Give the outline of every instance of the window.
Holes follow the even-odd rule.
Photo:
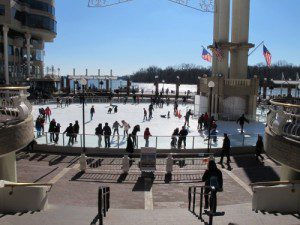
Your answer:
[[[55,8],[51,5],[47,3],[35,0],[19,0],[20,3],[27,5],[31,8],[34,9],[44,11],[49,13],[53,15],[55,14]]]
[[[0,15],[5,15],[5,6],[4,5],[0,5]]]

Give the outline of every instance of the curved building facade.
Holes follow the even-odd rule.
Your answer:
[[[56,36],[56,26],[54,0],[13,0],[9,1],[5,0],[0,0],[0,29],[1,33],[0,42],[0,82],[7,84],[15,84],[22,83],[27,78],[42,78],[44,75],[44,46],[45,42],[52,42]]]

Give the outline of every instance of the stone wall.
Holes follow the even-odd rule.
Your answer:
[[[33,120],[32,116],[29,116],[27,119],[21,122],[14,125],[10,125],[1,127],[0,130],[0,156],[8,153],[14,151],[19,150],[27,146],[34,139]]]

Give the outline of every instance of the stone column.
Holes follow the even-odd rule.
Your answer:
[[[219,4],[220,4],[220,0],[215,0],[214,5],[215,12],[214,15],[214,20],[213,37],[213,42],[217,42],[219,39],[219,13],[220,9]],[[218,72],[218,60],[214,53],[213,52],[212,67],[212,76],[215,76]]]
[[[9,78],[8,61],[8,34],[9,28],[7,26],[3,26],[3,36],[4,52],[4,69],[5,81],[6,85],[9,85]]]
[[[232,14],[232,25],[231,42],[239,45],[231,51],[230,74],[230,79],[247,79],[248,59],[248,52],[249,48],[245,45],[248,44],[249,34],[249,24],[250,4],[250,0],[232,0],[233,3],[232,8],[233,13]]]
[[[27,33],[25,34],[26,42],[26,50],[27,54],[26,52],[27,56],[27,76],[30,77],[30,43],[31,35]]]
[[[110,88],[110,80],[108,79],[106,79],[106,91],[109,92]]]
[[[17,174],[16,163],[16,159],[15,152],[11,152],[3,156],[0,156],[0,180],[5,180],[13,182],[17,182]]]

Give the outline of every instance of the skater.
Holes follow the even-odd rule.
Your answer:
[[[56,98],[57,108],[61,107],[60,106],[60,98],[58,97]]]
[[[258,139],[256,143],[256,151],[255,155],[257,160],[259,160],[260,157],[263,162],[264,158],[261,154],[263,151],[264,146],[263,144],[263,140],[261,135],[258,135]]]
[[[40,120],[41,126],[42,135],[44,135],[45,127],[45,117],[42,115],[39,116]]]
[[[135,147],[137,147],[137,132],[140,132],[140,127],[141,126],[138,125],[134,126],[132,133],[133,142]]]
[[[50,142],[54,141],[54,134],[56,123],[55,119],[52,119],[49,125],[49,127],[48,131],[50,134]]]
[[[122,127],[119,123],[120,122],[116,121],[113,123],[112,129],[113,127],[113,139],[115,135],[116,132],[119,137],[119,127],[123,128]]]
[[[143,107],[144,115],[143,121],[147,121],[147,110],[144,108]]]
[[[208,167],[206,171],[204,173],[202,177],[202,182],[205,182],[205,186],[208,187],[215,187],[217,192],[223,191],[223,178],[221,170],[218,169],[214,160],[210,160],[208,163]],[[211,189],[209,188],[205,188],[204,193],[205,204],[204,205],[204,209],[208,209],[209,205],[211,207],[215,207],[212,209],[214,213],[215,212],[216,212],[217,201],[216,194],[214,197],[215,202],[209,202],[209,195],[208,195],[211,191]]]
[[[247,119],[246,118],[243,113],[241,116],[237,121],[237,124],[238,122],[241,128],[241,133],[245,133],[244,132],[243,128],[244,130],[244,124],[246,121],[249,125],[249,120]]]
[[[152,114],[154,110],[152,102],[149,106],[149,116],[148,120],[152,119],[153,118]]]
[[[222,168],[224,167],[223,164],[223,159],[225,155],[227,158],[227,164],[229,168],[230,158],[230,148],[231,150],[230,143],[230,139],[228,137],[227,133],[224,133],[224,137],[222,149],[221,156],[219,163],[220,165],[221,163]]]
[[[117,113],[118,111],[118,106],[115,105],[114,108],[114,113]]]
[[[108,124],[106,121],[104,128],[103,126],[103,131],[105,142],[105,148],[110,148],[110,143],[111,129],[108,125]]]
[[[170,111],[168,111],[167,118],[170,119]]]
[[[202,131],[204,120],[204,114],[200,114],[202,115],[198,118],[198,125],[197,129],[200,131]]]
[[[174,105],[174,115],[176,115],[178,109],[178,105],[177,100],[175,100]]]
[[[98,145],[99,149],[101,146],[103,131],[101,122],[99,125],[98,123],[98,127],[95,129],[95,133],[98,137]]]
[[[93,118],[94,113],[95,115],[95,110],[93,105],[90,110],[90,117],[91,119],[90,120],[94,119]]]
[[[79,125],[78,120],[76,120],[74,125],[73,128],[75,142],[77,142],[77,136],[79,133]]]
[[[193,115],[192,111],[190,110],[192,109],[189,109],[186,114],[185,117],[185,122],[184,126],[188,125],[186,126],[190,127],[189,124],[189,120],[191,115]]]
[[[121,122],[124,129],[124,133],[123,140],[125,137],[125,135],[128,136],[128,132],[130,128],[130,125],[126,122],[124,121],[126,120],[122,120]]]
[[[47,117],[50,124],[51,109],[48,107],[46,107],[45,112],[45,117],[46,115],[45,119],[47,120]]]
[[[179,133],[178,148],[179,149],[181,149],[182,143],[183,141],[184,147],[185,150],[186,146],[186,138],[188,134],[188,130],[184,127],[186,126],[182,126],[182,128]]]
[[[145,147],[149,147],[149,137],[152,136],[148,127],[147,127],[144,132],[145,146]]]
[[[41,123],[40,118],[39,116],[36,120],[35,126],[37,133],[37,138],[41,137]]]
[[[59,139],[60,130],[60,126],[61,127],[59,123],[57,123],[57,124],[54,131],[55,133],[55,138],[54,143],[57,144]]]
[[[204,119],[203,117],[204,123],[204,127],[205,131],[207,128],[208,130],[209,118],[207,111],[204,115]]]
[[[171,139],[171,148],[175,149],[177,145],[177,139],[179,135],[179,128],[176,128],[173,132]]]
[[[68,145],[73,145],[74,143],[74,138],[73,134],[74,135],[73,129],[73,125],[71,122],[64,132],[65,133],[67,134],[65,135],[69,137]]]

